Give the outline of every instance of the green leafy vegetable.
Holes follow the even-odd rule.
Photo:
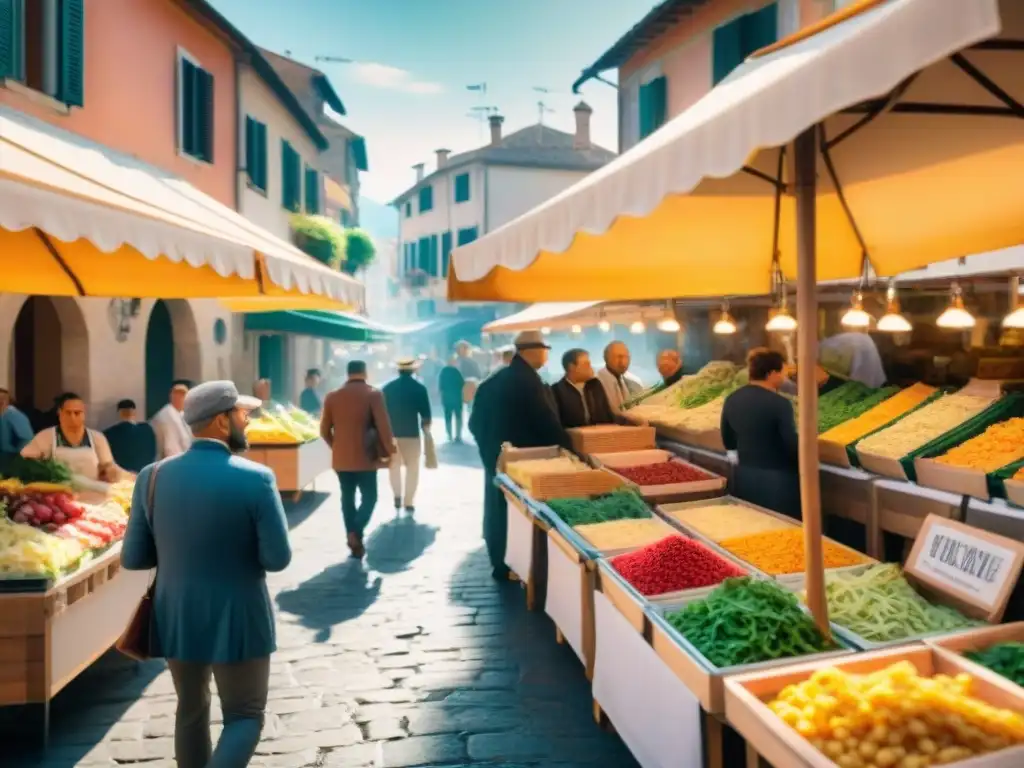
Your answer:
[[[548,507],[568,525],[573,527],[581,525],[605,522],[616,520],[649,518],[652,513],[635,490],[624,488],[592,499],[582,498],[574,498],[552,499],[547,502]]]
[[[72,479],[72,473],[69,467],[64,463],[54,459],[37,460],[24,458],[19,455],[11,457],[6,466],[5,473],[7,477],[15,478],[26,484],[36,482],[70,484]]]
[[[1024,642],[1007,642],[995,645],[983,650],[966,653],[966,658],[976,662],[1010,680],[1020,686],[1024,687]]]

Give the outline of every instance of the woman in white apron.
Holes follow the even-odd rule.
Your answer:
[[[21,452],[22,457],[33,459],[54,459],[67,465],[75,476],[91,481],[114,482],[123,474],[114,462],[108,441],[102,433],[84,427],[85,407],[81,398],[70,392],[58,398],[58,410],[59,426],[41,430]]]

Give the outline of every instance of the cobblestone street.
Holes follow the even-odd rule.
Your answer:
[[[347,558],[335,480],[327,475],[289,513],[295,554],[291,567],[269,579],[278,612],[278,653],[274,655],[267,723],[253,766],[407,767],[488,765],[515,768],[523,766],[630,768],[636,764],[615,735],[601,732],[592,720],[589,684],[570,648],[556,645],[554,627],[546,616],[527,613],[519,587],[493,583],[480,537],[482,480],[474,446],[441,445],[441,469],[424,473],[415,516],[394,515],[385,473],[380,473],[380,501],[368,539],[365,565]],[[53,768],[126,764],[173,766],[174,696],[170,678],[160,661],[137,666],[111,653],[75,681],[54,702],[51,717],[51,748],[46,758],[19,758],[13,765]]]

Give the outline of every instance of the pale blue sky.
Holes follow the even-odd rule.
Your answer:
[[[347,109],[346,125],[367,137],[371,172],[363,174],[364,194],[384,203],[412,184],[414,162],[433,163],[433,150],[442,147],[458,152],[481,145],[484,129],[468,115],[474,105],[496,106],[504,116],[507,133],[538,121],[540,99],[554,111],[545,115],[545,123],[568,132],[574,128],[572,108],[579,98],[571,95],[571,85],[577,76],[654,5],[652,0],[352,0],[211,0],[213,4],[257,44],[278,52],[290,51],[293,58],[324,70],[331,78]],[[582,96],[593,108],[592,136],[595,142],[615,151],[617,144],[615,89],[593,82],[583,87]],[[317,54],[355,59],[356,64],[314,63]],[[487,82],[486,99],[466,90],[466,84]],[[537,93],[533,87],[549,88],[550,94]]]

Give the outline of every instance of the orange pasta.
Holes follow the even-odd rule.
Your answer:
[[[783,575],[803,572],[806,567],[803,527],[794,527],[790,529],[772,531],[724,540],[720,544],[723,548],[765,573],[772,575]],[[837,568],[857,565],[869,562],[866,557],[827,539],[823,539],[824,568]]]

